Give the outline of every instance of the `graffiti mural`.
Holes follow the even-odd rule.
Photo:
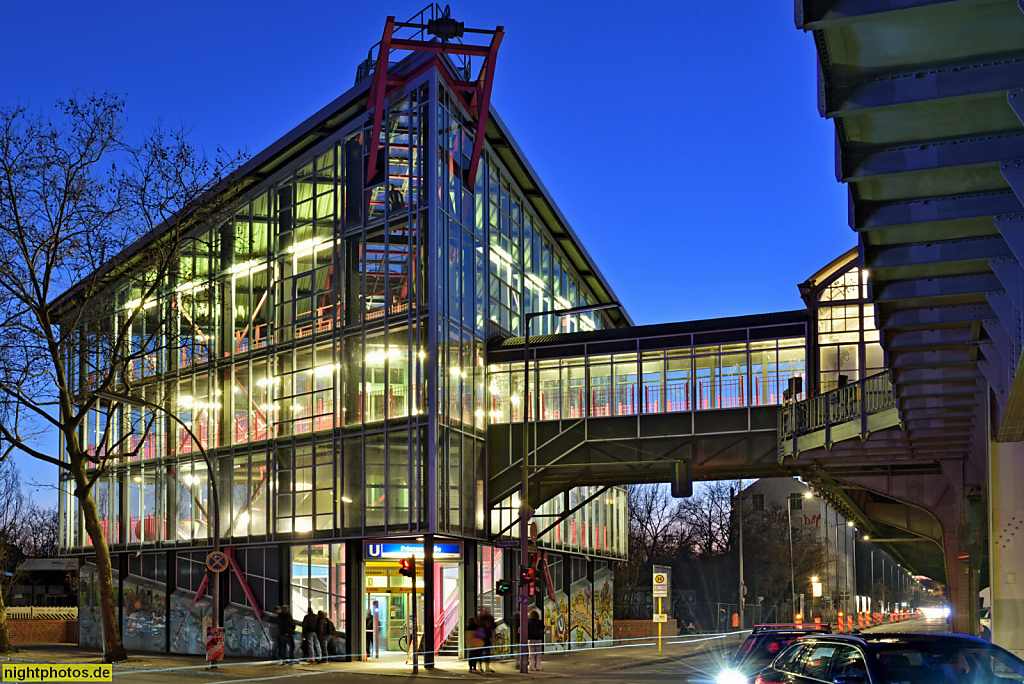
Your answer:
[[[569,607],[568,595],[564,592],[560,591],[555,593],[556,601],[545,596],[544,609],[545,624],[548,629],[546,640],[548,644],[545,650],[564,650],[568,647],[569,639]]]
[[[594,571],[594,599],[596,603],[594,611],[595,640],[606,640],[610,642],[614,639],[613,620],[614,590],[614,582],[611,568],[605,567]]]
[[[205,654],[205,630],[208,625],[212,625],[212,617],[211,604],[209,598],[205,597],[195,602],[190,611],[189,607],[195,597],[195,593],[181,590],[176,590],[172,595],[170,604],[171,608],[171,652],[176,653]]]
[[[93,564],[85,564],[79,568],[79,646],[102,649],[103,645],[102,625],[99,610],[99,591],[97,567]],[[121,603],[118,593],[119,577],[118,572],[114,571],[112,581],[116,604]]]
[[[276,636],[276,628],[272,628],[268,623],[269,615],[264,613],[262,626],[256,618],[255,613],[251,608],[239,606],[232,604],[225,609],[224,616],[226,655],[233,656],[268,657],[272,655],[272,641]]]
[[[585,578],[572,583],[570,590],[570,601],[568,611],[570,622],[570,632],[569,637],[572,648],[584,648],[592,645],[593,635],[593,590],[590,582]]]
[[[167,609],[166,594],[159,583],[136,576],[130,575],[125,578],[123,589],[124,595],[122,634],[124,647],[131,651],[166,651],[166,629]]]

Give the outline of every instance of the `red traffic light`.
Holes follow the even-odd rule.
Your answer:
[[[400,560],[400,568],[399,572],[401,576],[413,577],[415,574],[415,562],[414,558],[404,558]]]

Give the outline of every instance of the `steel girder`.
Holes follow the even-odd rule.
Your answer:
[[[877,450],[832,448],[844,458],[892,456],[891,464],[905,464],[907,455],[942,463],[959,463],[962,471],[982,483],[988,438],[989,396],[998,440],[1019,440],[1024,434],[1024,372],[1019,372],[1024,352],[1024,124],[1024,14],[1014,0],[931,2],[888,0],[796,0],[797,27],[813,32],[819,59],[819,111],[836,122],[838,178],[849,185],[849,224],[858,234],[864,267],[869,269],[877,323],[899,401],[902,429],[899,438],[876,436]],[[946,543],[959,532],[947,524]],[[826,471],[832,462],[825,455],[819,459]],[[954,499],[965,499],[964,491],[953,491]]]

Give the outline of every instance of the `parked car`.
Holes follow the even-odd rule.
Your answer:
[[[769,664],[784,648],[800,638],[812,634],[831,634],[831,625],[812,623],[780,623],[755,625],[750,635],[741,645],[735,654],[727,657],[727,665],[716,677],[717,684],[749,684],[753,682],[758,672]]]
[[[1024,680],[1024,661],[1004,649],[976,637],[948,634],[873,633],[869,635],[814,635],[790,645],[766,668],[756,677],[755,684],[820,684],[827,681],[836,684],[1021,684]]]

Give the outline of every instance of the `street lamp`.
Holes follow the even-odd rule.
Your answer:
[[[792,517],[791,513],[794,500],[794,496],[790,495],[787,502],[787,508],[789,548],[791,577],[791,596],[793,621],[796,622],[796,601],[794,563],[793,543],[792,532]],[[804,500],[813,498],[812,492],[806,491],[803,495]]]
[[[523,461],[520,498],[520,541],[521,567],[529,567],[528,532],[528,518],[529,456],[530,452],[529,439],[529,427],[532,404],[529,400],[529,351],[530,323],[536,317],[549,315],[566,316],[620,307],[619,302],[609,302],[604,304],[590,305],[557,310],[524,313],[523,317],[524,333],[524,363],[523,412]],[[529,588],[521,582],[519,599],[520,607],[520,642],[527,633],[527,615],[526,606]],[[528,673],[529,660],[527,651],[520,646],[520,671],[523,675]]]
[[[141,398],[103,390],[94,392],[95,397],[140,408],[148,408],[162,411],[174,421],[182,427],[199,451],[205,462],[211,487],[213,530],[213,551],[218,554],[220,550],[220,513],[218,489],[213,467],[208,454],[202,443],[189,426],[170,411],[159,405]],[[219,627],[219,582],[215,574],[207,567],[207,576],[210,587],[212,607],[212,625],[215,630]]]

